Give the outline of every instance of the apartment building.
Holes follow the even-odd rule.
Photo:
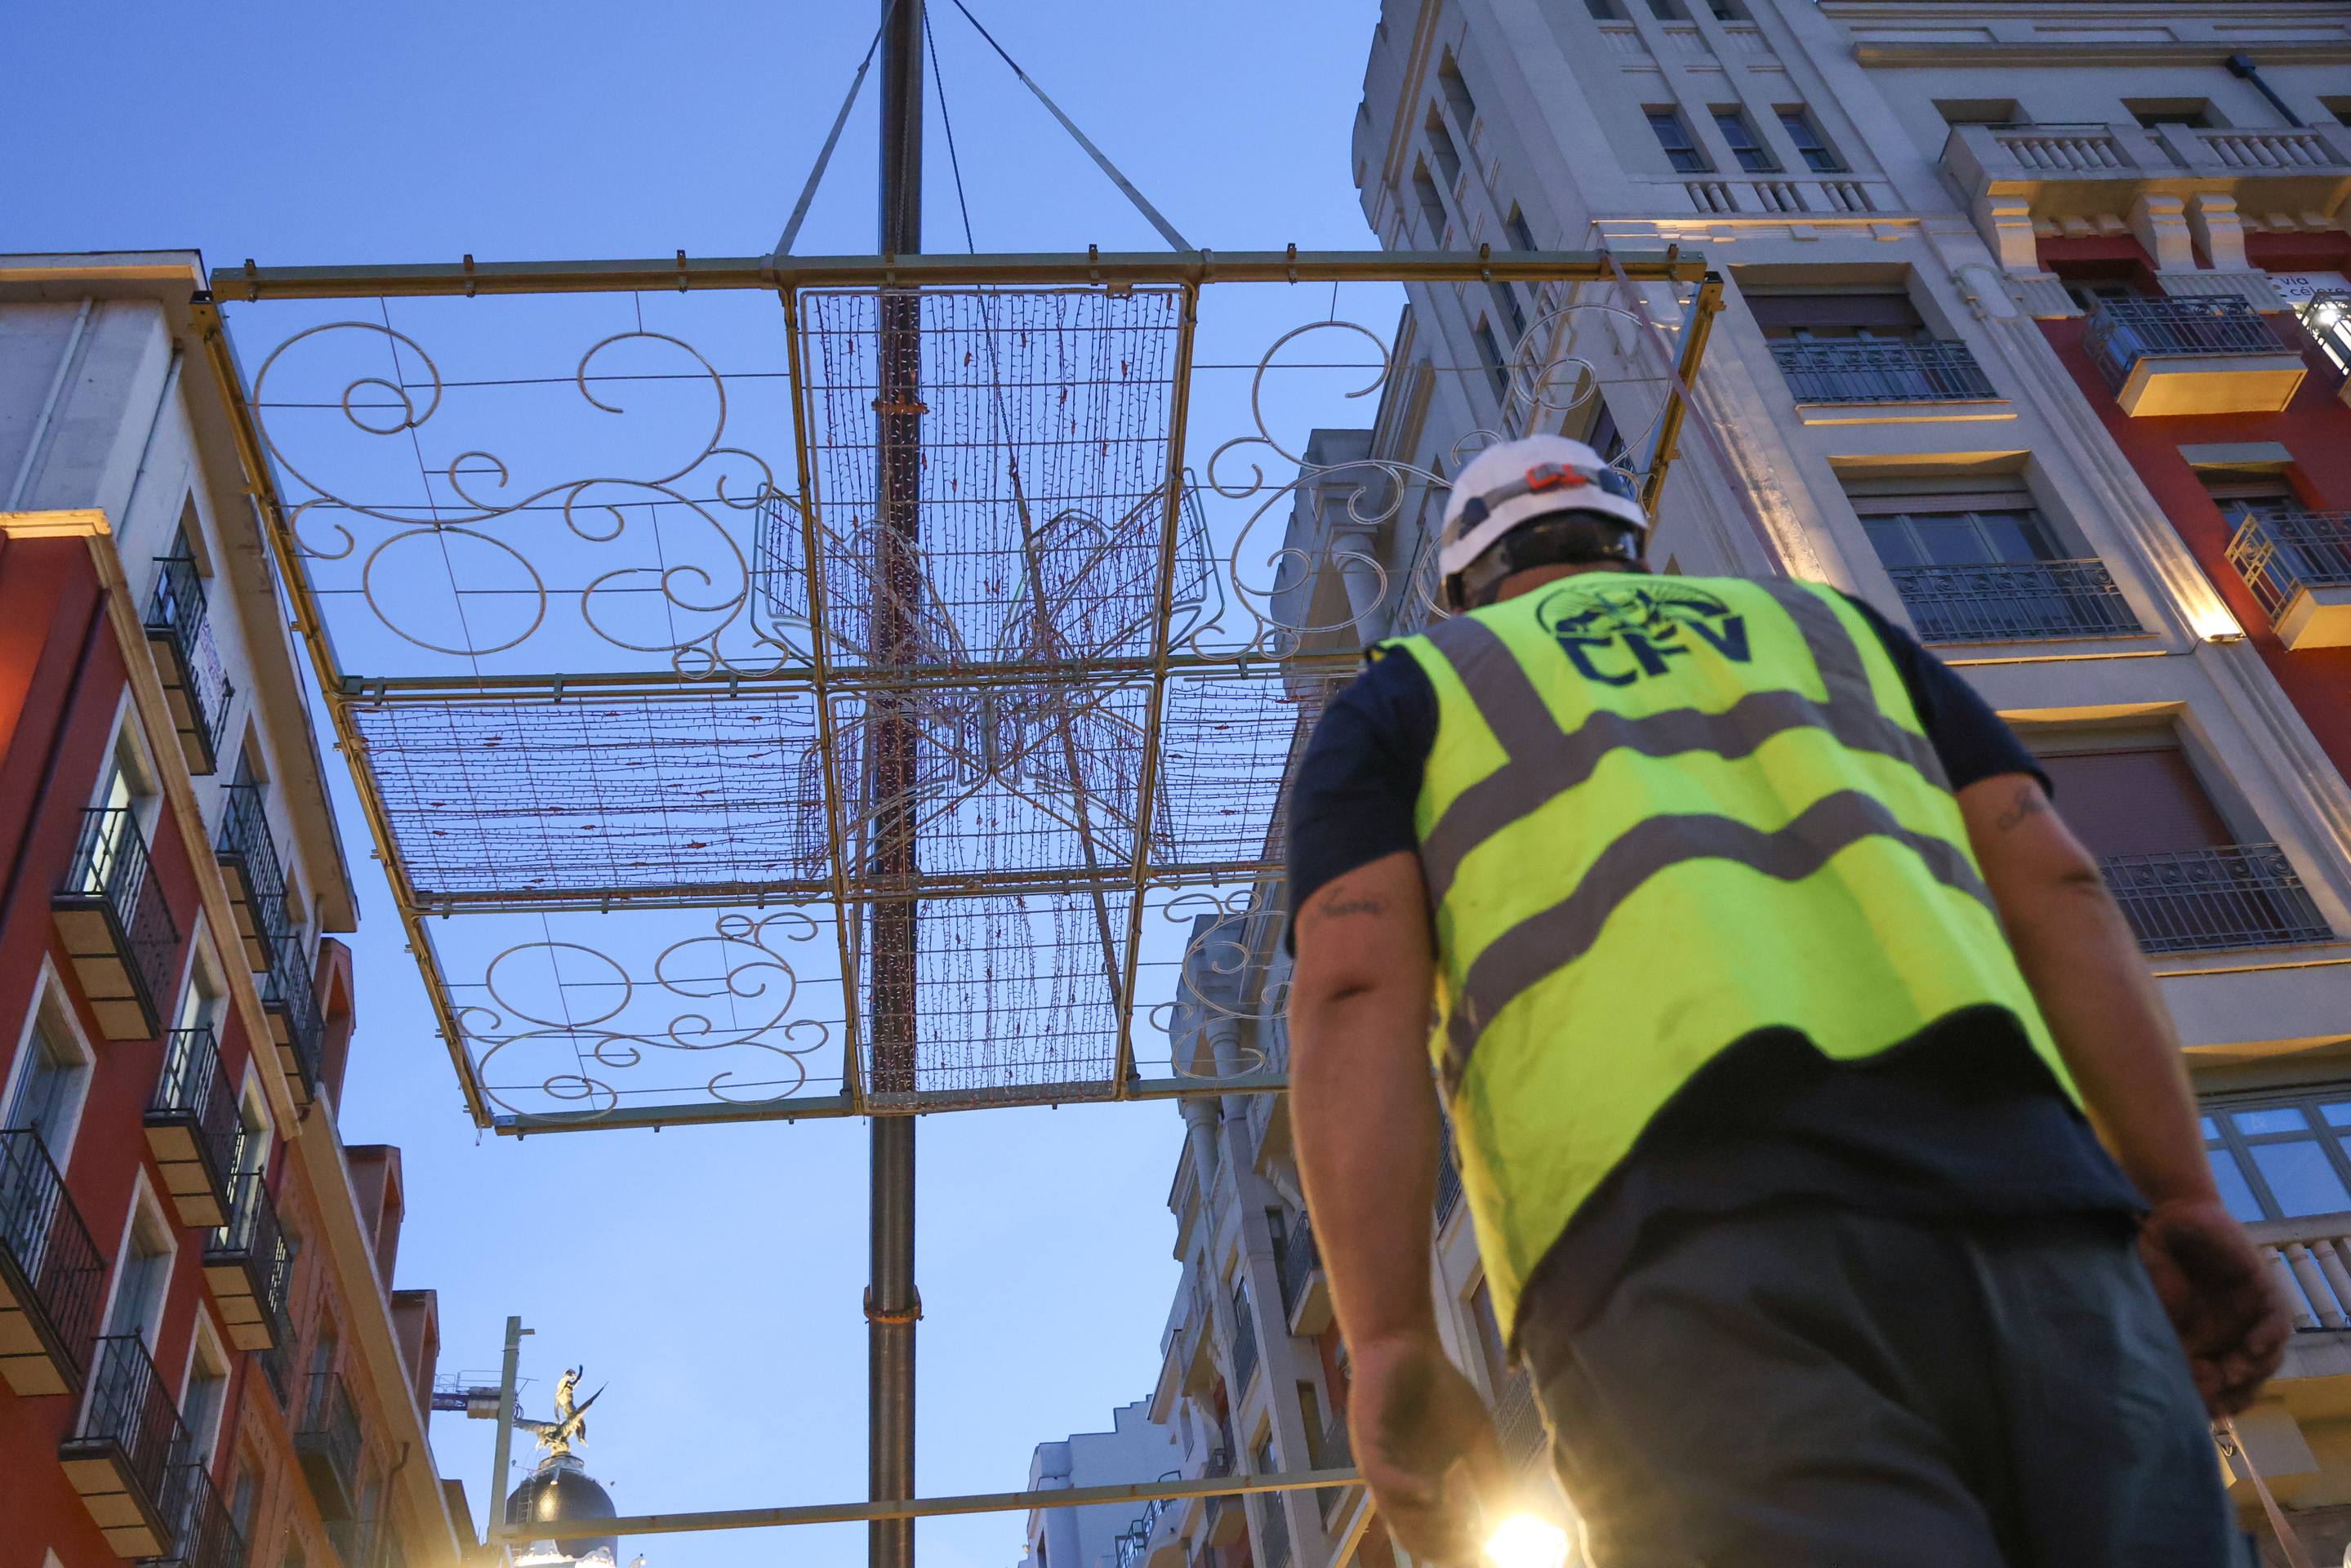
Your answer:
[[[2331,1561],[2351,1538],[2351,585],[2350,287],[2351,5],[2326,0],[1387,0],[1374,30],[1353,141],[1354,177],[1381,242],[1399,249],[1698,248],[1722,295],[1652,549],[1665,572],[1789,572],[1834,583],[1906,620],[2027,737],[2105,869],[2184,1036],[2222,1190],[2272,1255],[2302,1330],[2270,1395],[2240,1427],[2309,1551]],[[1411,287],[1371,429],[1317,432],[1284,542],[1310,562],[1274,606],[1307,653],[1340,653],[1428,621],[1442,480],[1488,433],[1564,432],[1646,468],[1691,304],[1662,288],[1468,283]],[[1339,1451],[1346,1365],[1330,1330],[1278,1099],[1186,1102],[1187,1141],[1170,1197],[1185,1266],[1151,1413],[1176,1427],[1190,1472],[1301,1467]],[[1282,1056],[1280,890],[1197,933],[1176,1052],[1226,1070]],[[1155,1521],[1163,1558],[1320,1568],[1359,1539],[1348,1501],[1292,1495],[1260,1511],[1174,1509]],[[1486,1308],[1476,1250],[1448,1179],[1435,1245],[1445,1331],[1520,1455],[1537,1458],[1541,1431]],[[2241,1466],[2228,1473],[2251,1526],[2261,1515]]]
[[[1029,1490],[1055,1490],[1127,1483],[1176,1472],[1178,1466],[1171,1431],[1151,1420],[1144,1399],[1115,1408],[1109,1431],[1074,1433],[1063,1439],[1039,1444],[1033,1453],[1028,1485]],[[1134,1568],[1135,1554],[1156,1524],[1157,1506],[1113,1503],[1031,1510],[1026,1522],[1026,1546],[1021,1568]]]
[[[0,1568],[96,1568],[125,1558],[197,1568],[418,1568],[455,1559],[465,1510],[436,1478],[424,1428],[438,1337],[432,1292],[392,1290],[403,1205],[398,1150],[343,1145],[336,1124],[356,1014],[347,948],[356,906],[275,578],[209,355],[221,351],[198,257],[171,254],[0,256]]]

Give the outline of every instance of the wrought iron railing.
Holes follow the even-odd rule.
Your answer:
[[[1259,1536],[1264,1551],[1262,1568],[1288,1568],[1291,1554],[1288,1516],[1281,1494],[1277,1492],[1254,1493],[1259,1501]]]
[[[176,555],[156,558],[160,576],[143,623],[150,637],[168,643],[191,720],[195,727],[204,772],[212,771],[233,695],[209,627],[207,600],[203,579],[192,559]]]
[[[1457,1150],[1448,1123],[1442,1124],[1439,1165],[1434,1205],[1435,1226],[1441,1228],[1457,1207],[1462,1196],[1462,1186]]]
[[[323,1048],[324,1024],[318,1004],[311,965],[298,935],[287,934],[277,942],[277,957],[270,969],[260,977],[259,988],[264,1009],[281,1018],[287,1036],[287,1044],[297,1059],[305,1090],[316,1088]]]
[[[197,1027],[169,1031],[164,1066],[146,1111],[150,1119],[169,1119],[187,1124],[216,1191],[226,1194],[234,1170],[234,1152],[241,1126],[235,1095],[220,1066],[216,1041],[210,1028]]]
[[[1888,568],[1888,573],[1923,642],[2000,642],[2114,637],[2138,634],[2142,629],[2103,561],[2093,558],[2080,559]]]
[[[1115,1545],[1117,1568],[1136,1568],[1147,1559],[1150,1542],[1161,1518],[1174,1507],[1177,1500],[1152,1499],[1143,1511],[1117,1539]],[[1168,1471],[1161,1477],[1162,1480],[1177,1479],[1181,1471]]]
[[[1304,1300],[1313,1273],[1320,1268],[1319,1254],[1307,1215],[1301,1211],[1290,1224],[1276,1249],[1276,1267],[1285,1317],[1294,1322],[1300,1303]]]
[[[2141,298],[2100,300],[2094,309],[2083,341],[2109,387],[2120,389],[2135,364],[2146,358],[2227,354],[2273,354],[2286,350],[2262,317],[2241,296],[2219,295],[2180,298]]]
[[[104,1262],[38,1132],[27,1128],[0,1130],[0,1262],[19,1307],[38,1312],[45,1319],[52,1340],[67,1362],[67,1380],[77,1385],[89,1367],[99,1320],[106,1270]]]
[[[1531,1380],[1523,1371],[1513,1368],[1504,1373],[1493,1412],[1497,1435],[1505,1456],[1522,1468],[1533,1465],[1546,1450],[1548,1442]]]
[[[1232,1357],[1233,1396],[1237,1400],[1247,1393],[1259,1359],[1259,1345],[1250,1305],[1245,1297],[1237,1293],[1233,1302],[1234,1331]]]
[[[155,1568],[245,1568],[247,1544],[202,1462],[193,1459],[176,1467],[169,1484],[173,1496],[168,1513],[173,1526],[175,1550],[158,1561]]]
[[[2103,862],[2105,879],[2145,951],[2151,953],[2207,951],[2331,941],[2333,934],[2295,871],[2274,842],[2220,846],[2174,852],[2107,856]]]
[[[2297,591],[2306,588],[2351,586],[2351,512],[2245,512],[2227,549],[2227,558],[2270,615],[2277,616]]]
[[[255,1296],[266,1322],[280,1324],[288,1301],[294,1249],[285,1234],[263,1171],[252,1171],[235,1177],[229,1222],[208,1232],[204,1251],[207,1263],[240,1263],[255,1286]]]
[[[102,1336],[97,1341],[91,1393],[65,1450],[76,1458],[110,1453],[122,1478],[151,1514],[169,1522],[173,1468],[183,1466],[190,1455],[187,1435],[175,1403],[163,1379],[158,1375],[142,1338],[134,1333]]]
[[[160,1023],[159,999],[168,994],[172,956],[180,936],[157,878],[152,875],[148,848],[134,812],[130,808],[85,808],[68,873],[56,896],[58,904],[102,909],[141,1008],[152,1026]]]
[[[1965,342],[1957,341],[1845,340],[1774,340],[1770,347],[1797,402],[1810,403],[1873,403],[1986,400],[1999,396]]]
[[[295,1353],[294,1335],[281,1319],[271,1346],[254,1354],[281,1412],[287,1408],[294,1379],[293,1364]]]
[[[345,1491],[350,1492],[356,1479],[362,1444],[361,1430],[356,1406],[342,1378],[330,1370],[311,1374],[300,1423],[296,1435],[298,1448],[326,1457]]]

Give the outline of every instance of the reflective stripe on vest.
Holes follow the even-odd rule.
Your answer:
[[[1451,1094],[1464,1180],[1498,1310],[1510,1326],[1526,1277],[1659,1108],[1720,1051],[1760,1029],[1793,1029],[1833,1061],[1872,1057],[1962,1008],[2001,1009],[2065,1092],[2073,1087],[2004,939],[1947,782],[1892,658],[1856,612],[1813,584],[1589,574],[1459,618],[1381,650],[1410,654],[1428,671],[1439,717],[1415,818],[1437,936],[1440,1017],[1430,1048]]]

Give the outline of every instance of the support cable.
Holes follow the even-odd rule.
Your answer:
[[[1176,251],[1188,251],[1194,248],[1176,228],[1153,206],[1107,157],[1022,68],[995,39],[961,0],[952,2],[980,36],[1097,165]]]
[[[834,121],[808,177],[800,195],[773,251],[778,256],[789,254],[839,141],[896,6],[897,0],[886,0],[883,20],[857,69]]]

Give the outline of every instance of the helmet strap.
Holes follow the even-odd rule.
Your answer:
[[[1449,608],[1455,612],[1491,605],[1507,580],[1520,571],[1549,565],[1594,566],[1614,564],[1645,573],[1643,532],[1604,514],[1578,511],[1535,517],[1504,536],[1469,565],[1446,580],[1445,589]]]

